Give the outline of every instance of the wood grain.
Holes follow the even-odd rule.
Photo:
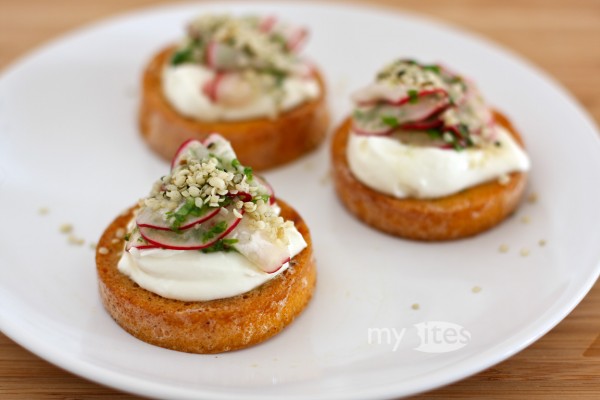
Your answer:
[[[367,2],[388,8],[422,13],[481,34],[525,57],[552,75],[589,111],[596,122],[600,121],[600,0],[407,0],[401,1],[379,0]],[[540,399],[561,398],[600,399],[600,284],[598,282],[581,304],[558,326],[527,349],[504,362],[470,378],[438,390],[414,397],[418,399]],[[4,67],[51,38],[104,17],[150,5],[167,2],[148,0],[114,0],[92,1],[66,0],[0,0],[0,69]],[[59,369],[40,359],[0,334],[0,399],[133,399],[137,398],[87,381]]]

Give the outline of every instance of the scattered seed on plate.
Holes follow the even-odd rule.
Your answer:
[[[525,248],[524,248],[520,250],[520,255],[523,257],[527,257],[530,253],[529,249]]]
[[[411,305],[411,309],[414,310],[418,310],[420,309],[420,305],[417,303],[415,303]]]
[[[482,290],[483,289],[479,286],[475,286],[473,287],[472,287],[471,291],[476,294],[477,293],[481,292]]]
[[[328,171],[327,173],[320,178],[319,183],[324,186],[328,184],[331,180],[331,171]]]
[[[68,240],[68,241],[70,244],[79,245],[83,245],[85,242],[85,240],[81,238],[74,235],[69,235]]]
[[[520,220],[521,222],[521,223],[525,224],[529,224],[531,220],[530,217],[525,215],[526,216],[522,216]]]
[[[499,252],[503,253],[507,253],[509,250],[509,246],[505,244],[501,244],[499,247]]]
[[[547,242],[545,241],[547,240],[541,239],[538,243],[541,247],[545,246]]]
[[[105,247],[101,247],[98,249],[98,253],[101,253],[99,254],[105,255],[109,253],[109,250]]]
[[[538,199],[538,197],[537,193],[533,192],[527,196],[527,202],[531,204],[533,204],[537,203]]]
[[[41,215],[45,215],[49,214],[50,210],[46,207],[40,207],[38,210],[38,214]]]
[[[97,244],[93,242],[90,242],[89,247],[94,250],[96,249]]]
[[[71,224],[65,223],[60,226],[59,229],[61,233],[69,233],[73,231],[73,227]]]

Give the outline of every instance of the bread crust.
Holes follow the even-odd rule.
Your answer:
[[[186,302],[164,298],[140,287],[128,277],[118,271],[117,264],[123,251],[124,240],[113,243],[117,230],[125,227],[132,217],[135,206],[115,219],[104,232],[97,246],[96,259],[100,295],[103,305],[115,321],[130,334],[144,341],[164,348],[193,353],[218,353],[247,347],[266,340],[279,332],[292,321],[307,305],[312,295],[316,281],[316,270],[309,230],[301,216],[287,204],[278,200],[282,217],[293,221],[307,243],[307,247],[292,259],[292,263],[288,269],[273,279],[250,291],[233,297],[208,301]],[[101,254],[100,248],[108,248],[108,254]]]
[[[379,192],[368,187],[355,178],[350,169],[346,154],[347,141],[351,130],[351,118],[347,118],[334,134],[331,150],[335,188],[339,198],[346,208],[359,219],[369,225],[384,232],[405,238],[426,241],[439,241],[456,239],[475,235],[498,224],[516,209],[523,195],[527,180],[527,174],[519,172],[511,173],[509,182],[504,186],[497,181],[490,181],[448,196],[434,199],[399,199]],[[522,147],[523,140],[506,117],[495,111],[496,121],[507,129]]]
[[[152,150],[167,160],[171,160],[181,143],[189,139],[203,139],[213,132],[219,133],[231,142],[242,164],[251,165],[256,170],[265,170],[291,161],[316,148],[325,138],[329,125],[329,116],[326,100],[326,90],[321,73],[314,71],[320,87],[319,97],[282,113],[274,119],[264,117],[238,121],[210,122],[199,121],[180,115],[169,103],[163,95],[162,86],[162,69],[174,50],[172,46],[162,50],[152,58],[143,75],[141,102],[139,112],[139,126],[141,134]]]

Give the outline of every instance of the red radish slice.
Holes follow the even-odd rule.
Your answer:
[[[260,21],[259,26],[259,30],[265,33],[268,33],[272,31],[274,26],[277,22],[277,18],[274,16],[268,16]]]
[[[410,103],[412,97],[408,94],[408,90],[404,88],[391,88],[386,85],[379,85],[375,84],[356,93],[353,97],[359,106],[373,106],[381,102],[389,105],[400,106]],[[448,92],[442,88],[433,88],[420,91],[416,94],[419,103],[425,97],[431,96],[447,102],[449,97]]]
[[[176,152],[171,163],[171,170],[173,170],[176,166],[180,165],[182,160],[187,157],[192,158],[202,159],[208,155],[208,151],[203,143],[195,139],[191,139],[184,142]]]
[[[128,241],[127,241],[125,246],[125,250],[128,251],[132,248],[136,248],[140,250],[154,248],[158,248],[158,246],[148,243],[140,234],[138,229],[135,229],[131,234]]]
[[[453,125],[454,126],[446,126],[444,129],[453,133],[456,137],[462,141],[466,140],[463,134],[458,127]]]
[[[166,210],[162,209],[156,211],[152,210],[148,207],[143,207],[140,211],[136,219],[136,223],[138,227],[145,227],[160,230],[171,231],[171,223],[167,221]],[[198,224],[203,223],[216,216],[219,212],[220,208],[217,208],[210,210],[201,216],[189,218],[185,223],[180,226],[178,230],[184,230],[189,229]]]
[[[232,232],[243,218],[239,218],[230,210],[225,214],[221,213],[216,217],[214,217],[205,223],[196,225],[194,228],[179,232],[159,230],[146,227],[140,227],[139,230],[142,237],[149,243],[166,249],[181,250],[190,250],[201,249],[209,247]],[[225,225],[225,229],[220,233],[215,234],[211,237],[204,236],[213,229],[216,225],[222,223]]]
[[[218,43],[213,41],[212,41],[207,44],[205,56],[205,63],[209,68],[214,69],[216,68],[216,55]]]
[[[438,116],[448,109],[450,103],[445,103],[436,108],[434,108],[429,115],[419,120],[413,121],[408,122],[401,125],[402,129],[408,129],[423,130],[432,129],[443,125],[443,121]]]
[[[266,232],[258,230],[251,226],[248,219],[243,219],[238,226],[227,238],[239,240],[233,246],[237,251],[264,271],[264,272],[271,273],[277,272],[282,266],[290,260],[290,253],[288,247],[279,242],[275,243],[267,237]]]
[[[393,131],[395,129],[387,126],[384,127],[380,126],[375,128],[366,126],[361,126],[354,121],[353,124],[352,129],[356,134],[366,136],[389,136]]]
[[[427,119],[420,121],[406,123],[401,126],[402,129],[413,130],[425,130],[437,128],[443,125],[443,121],[435,118],[431,119]]]
[[[222,72],[216,72],[214,76],[211,80],[206,81],[202,87],[202,92],[214,103],[218,102],[219,98],[219,88],[226,74]]]
[[[308,30],[303,27],[297,27],[299,28],[294,28],[287,38],[286,45],[289,51],[293,52],[297,52],[300,50],[301,46],[306,40],[308,36]]]
[[[222,162],[223,166],[227,171],[232,172],[237,172],[237,168],[234,168],[231,164],[233,160],[237,157],[230,143],[217,133],[213,133],[206,138],[203,142],[203,144],[206,148],[207,155],[212,154],[219,158]]]
[[[305,61],[298,65],[294,67],[294,73],[303,79],[313,79],[316,75],[316,67],[313,62],[307,61],[305,59]]]
[[[182,143],[179,148],[176,152],[171,162],[171,171],[178,164],[178,160],[182,159],[183,154],[187,152],[188,148],[195,145],[194,142],[199,142],[195,139],[189,139]]]
[[[267,180],[259,176],[254,175],[254,177],[261,185],[265,187],[269,196],[269,205],[273,205],[276,201],[274,190]]]
[[[213,132],[201,142],[204,146],[208,148],[210,146],[216,143],[224,141],[223,137],[219,134],[215,132]]]
[[[237,49],[222,42],[210,41],[206,47],[205,56],[205,63],[210,69],[217,70],[232,70],[239,66],[240,62],[244,60],[244,53]]]
[[[446,100],[448,98],[448,94],[446,90],[442,88],[435,88],[419,91],[417,94],[418,101],[421,101],[423,97],[431,96],[434,95],[438,95]],[[401,98],[394,102],[393,100],[390,104],[397,105],[399,106],[405,104],[410,103],[412,97],[406,96]]]

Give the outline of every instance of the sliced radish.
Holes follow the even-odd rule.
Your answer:
[[[424,120],[406,123],[402,125],[402,129],[411,130],[425,130],[437,128],[443,125],[443,121],[437,118],[429,118]]]
[[[248,104],[255,99],[260,94],[258,86],[254,84],[240,73],[233,71],[225,73],[218,71],[214,78],[206,83],[203,88],[205,94],[214,102],[226,107],[241,107]]]
[[[266,189],[267,193],[269,196],[269,204],[272,205],[276,202],[275,194],[273,189],[271,185],[269,184],[267,180],[259,176],[255,175],[254,178]]]
[[[216,70],[231,70],[236,68],[244,59],[244,54],[239,50],[227,44],[214,41],[210,41],[206,47],[205,58],[205,64],[210,68]]]
[[[152,210],[148,207],[143,207],[138,214],[136,221],[137,227],[145,227],[159,230],[172,231],[171,224],[168,220],[167,210],[163,209],[157,210]],[[220,208],[215,208],[208,211],[201,216],[191,216],[177,229],[182,230],[189,229],[198,224],[203,223],[216,216],[219,212]]]
[[[243,219],[232,233],[227,238],[238,240],[233,246],[237,251],[265,272],[270,273],[276,272],[286,263],[290,261],[290,253],[288,247],[280,242],[274,242],[268,238],[266,232],[258,230],[251,226],[249,219]]]
[[[265,33],[270,33],[273,29],[276,23],[277,23],[277,19],[276,17],[271,15],[264,18],[259,22],[259,30]]]
[[[217,42],[212,41],[207,44],[206,48],[205,57],[205,63],[209,68],[214,69],[216,66],[216,52],[218,44]]]
[[[428,119],[443,112],[449,105],[448,101],[444,98],[440,98],[436,95],[427,95],[419,99],[416,103],[406,102],[400,105],[396,104],[384,104],[378,105],[373,116],[359,119],[354,118],[353,123],[353,129],[356,133],[364,135],[387,135],[397,128],[412,129],[429,129],[429,126],[438,126],[440,122],[430,121]],[[371,111],[371,107],[360,107],[356,110],[367,113]],[[391,126],[385,122],[385,119],[392,119],[396,124]]]
[[[208,156],[208,151],[201,141],[195,139],[191,139],[184,142],[179,148],[176,152],[172,160],[171,165],[171,170],[173,170],[176,166],[180,165],[182,161],[186,158],[193,158],[202,159]]]
[[[234,159],[236,159],[236,155],[229,141],[225,140],[223,137],[216,133],[213,133],[206,138],[203,142],[207,152],[207,155],[212,154],[219,158],[222,162],[224,168],[228,171],[233,172],[237,172],[237,169],[231,165]]]
[[[305,42],[308,36],[308,32],[306,28],[302,27],[298,27],[291,30],[286,37],[286,46],[290,52],[299,52],[303,43]]]
[[[218,102],[219,98],[219,89],[224,78],[225,78],[226,74],[222,72],[217,71],[212,79],[205,82],[202,87],[202,92],[214,103]]]
[[[392,93],[385,93],[380,97],[372,97],[357,101],[360,106],[372,106],[378,103],[383,102],[389,105],[396,106],[401,106],[409,104],[417,104],[423,101],[423,99],[428,98],[435,100],[439,103],[449,103],[448,98],[448,94],[446,90],[442,88],[436,88],[419,91],[416,95],[418,100],[414,103],[411,103],[411,96],[407,94],[409,90],[402,88],[401,90],[394,88]]]
[[[213,132],[201,142],[205,147],[209,147],[210,146],[214,143],[216,143],[223,140],[223,137],[219,134],[215,132]]]
[[[394,128],[387,126],[383,126],[378,123],[377,125],[371,124],[372,125],[361,123],[359,123],[354,119],[352,128],[353,132],[359,135],[370,136],[385,136],[389,135],[393,132]]]
[[[232,232],[243,218],[239,218],[230,210],[226,213],[221,213],[204,223],[195,225],[193,228],[178,232],[159,230],[146,227],[139,227],[140,235],[149,243],[158,246],[162,248],[178,250],[188,250],[201,249],[209,247]],[[222,225],[223,230],[212,235],[208,236],[209,234],[217,225]]]
[[[306,60],[302,60],[304,61],[298,64],[293,67],[293,73],[302,79],[312,79],[315,77],[317,69],[315,65],[311,62]]]
[[[141,250],[144,249],[158,248],[158,246],[148,243],[141,235],[138,228],[134,230],[130,235],[129,239],[126,243],[125,250],[128,251],[132,248],[136,248]]]

